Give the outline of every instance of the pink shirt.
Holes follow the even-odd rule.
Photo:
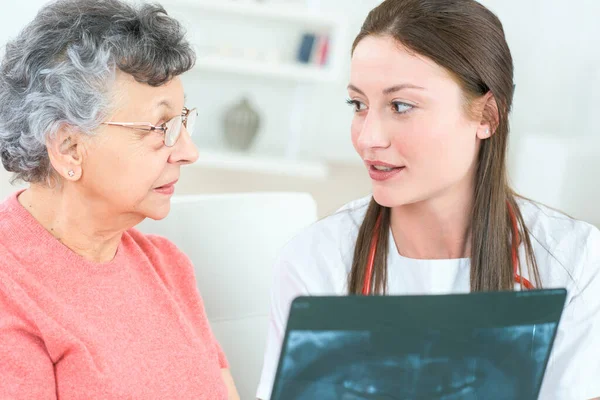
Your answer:
[[[145,235],[134,229],[125,232],[115,257],[111,262],[99,264],[88,261],[71,251],[41,226],[18,202],[16,192],[0,205],[0,399],[197,399],[218,400],[227,398],[227,390],[221,378],[221,368],[228,368],[224,354],[213,336],[196,285],[193,268],[189,259],[165,238]]]

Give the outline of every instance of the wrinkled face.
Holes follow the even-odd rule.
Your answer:
[[[348,87],[350,103],[356,107],[351,129],[353,145],[365,163],[372,180],[374,198],[382,206],[393,207],[433,200],[461,187],[465,190],[472,190],[477,157],[481,139],[489,133],[479,120],[475,120],[467,114],[462,89],[449,72],[429,59],[409,51],[391,37],[381,36],[368,36],[358,43],[352,57],[350,83]]]
[[[117,126],[101,125],[95,135],[86,142],[82,166],[82,173],[79,186],[87,199],[93,199],[102,209],[114,214],[142,219],[146,217],[157,219],[165,218],[170,209],[170,199],[174,189],[174,185],[180,175],[180,166],[197,161],[198,152],[184,126],[175,146],[167,147],[164,143],[164,134],[161,130],[143,131]],[[184,107],[184,94],[182,84],[178,77],[159,87],[154,87],[137,82],[130,75],[118,72],[115,84],[116,91],[114,113],[105,122],[139,122],[148,123],[158,126],[176,116],[181,114]]]

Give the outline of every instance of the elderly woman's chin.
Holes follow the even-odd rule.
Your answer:
[[[139,209],[144,218],[149,218],[155,220],[159,220],[163,219],[167,217],[170,211],[171,207],[171,196],[160,193],[156,193],[153,189],[140,205]]]
[[[149,207],[147,211],[144,216],[151,219],[156,220],[161,220],[167,217],[170,211],[170,202],[166,202],[163,204],[158,204],[153,207]]]

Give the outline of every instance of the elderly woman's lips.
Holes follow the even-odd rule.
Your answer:
[[[175,183],[178,181],[174,181],[166,185],[164,185],[160,187],[155,188],[154,191],[157,192],[161,194],[170,195],[174,193],[175,187]]]

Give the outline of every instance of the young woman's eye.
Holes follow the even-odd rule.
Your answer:
[[[391,103],[391,104],[394,111],[395,112],[399,114],[403,114],[409,111],[415,107],[411,105],[403,102],[395,101]]]
[[[366,105],[363,103],[357,100],[347,99],[346,102],[347,104],[352,106],[354,107],[354,111],[355,113],[358,112],[363,111],[366,109]]]

